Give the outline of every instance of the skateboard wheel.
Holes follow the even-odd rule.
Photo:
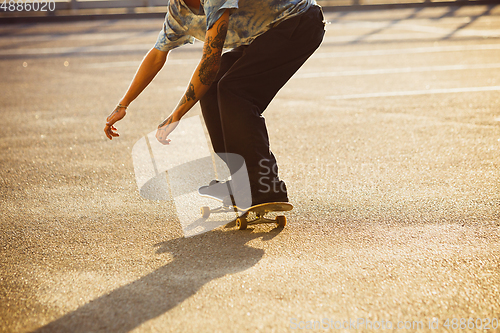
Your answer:
[[[201,214],[203,218],[208,218],[210,215],[210,208],[206,206],[202,207],[201,208]]]
[[[236,221],[236,226],[237,226],[239,230],[245,230],[247,227],[247,219],[244,217],[238,217]]]
[[[287,223],[286,216],[281,215],[276,217],[276,221],[278,225],[279,228],[281,228],[285,227]]]

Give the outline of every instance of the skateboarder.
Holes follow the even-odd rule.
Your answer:
[[[252,205],[268,202],[288,202],[286,184],[279,179],[276,160],[271,150],[265,121],[262,114],[275,95],[320,45],[324,34],[324,23],[321,8],[312,0],[170,0],[163,28],[153,48],[147,53],[126,93],[115,109],[106,120],[105,133],[109,139],[118,136],[114,124],[125,116],[127,107],[146,87],[164,65],[169,51],[182,45],[193,42],[195,38],[204,42],[203,55],[180,101],[173,111],[158,127],[156,139],[163,144],[169,144],[168,136],[175,128],[178,121],[199,101],[214,150],[228,165],[230,171],[233,176],[245,160],[251,191]],[[213,182],[204,189],[216,196],[221,187],[219,182]],[[238,191],[238,184],[232,184],[233,191]],[[223,54],[223,47],[232,49]],[[230,198],[226,198],[225,203],[230,203]]]

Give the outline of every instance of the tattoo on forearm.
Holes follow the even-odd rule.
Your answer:
[[[173,119],[171,116],[169,117],[162,122],[158,127],[159,129],[164,126],[167,125],[167,127],[172,123]]]
[[[183,96],[177,107],[178,108],[183,105],[192,100],[196,101],[196,96],[194,88],[194,84],[190,83],[185,94]]]
[[[211,44],[213,40],[214,39],[210,36],[209,35],[205,41],[205,42],[203,50],[203,54],[204,56],[210,54],[211,54],[212,50]]]
[[[218,72],[217,65],[219,62],[221,57],[219,54],[215,53],[205,58],[204,58],[199,70],[199,78],[201,83],[205,85],[210,85],[213,81]]]
[[[217,27],[217,34],[214,39],[210,42],[210,46],[217,49],[222,50],[226,37],[228,26],[228,25],[226,21],[221,21]]]
[[[187,101],[196,100],[196,96],[194,88],[194,86],[191,82],[185,94],[185,97]]]
[[[218,70],[218,65],[220,62],[222,50],[226,38],[228,23],[227,21],[221,21],[217,26],[217,33],[215,37],[216,38],[208,37],[205,43],[203,56],[199,71],[199,78],[201,83],[205,85],[210,85],[216,77]]]

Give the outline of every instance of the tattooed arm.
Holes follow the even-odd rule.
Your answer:
[[[176,107],[169,117],[162,122],[158,127],[156,135],[157,140],[163,144],[168,144],[171,140],[166,138],[175,128],[178,122],[198,101],[206,93],[219,71],[221,55],[227,32],[229,20],[229,12],[227,9],[219,20],[206,32],[202,58],[192,77],[185,93]]]
[[[110,140],[114,137],[120,136],[113,125],[118,121],[122,119],[126,114],[126,108],[149,84],[164,65],[167,58],[167,52],[163,52],[153,48],[147,54],[144,58],[133,79],[126,93],[112,113],[107,117],[104,131],[106,135]]]

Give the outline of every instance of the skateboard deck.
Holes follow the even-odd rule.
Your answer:
[[[213,213],[229,212],[233,211],[241,214],[236,220],[236,226],[241,230],[246,229],[248,225],[266,223],[276,223],[281,228],[285,227],[287,221],[285,215],[279,215],[273,218],[266,217],[266,214],[273,212],[281,212],[293,210],[293,205],[287,202],[271,202],[257,205],[247,208],[240,208],[236,206],[231,206],[227,207],[223,206],[215,209],[211,209],[205,206],[201,208],[201,214],[204,218],[208,218],[212,212]]]

